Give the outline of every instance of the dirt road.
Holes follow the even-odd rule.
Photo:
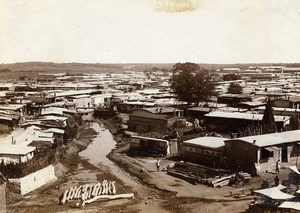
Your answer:
[[[121,149],[115,150],[108,155],[113,162],[105,158],[98,153],[97,158],[91,159],[83,153],[92,153],[91,156],[95,156],[94,152],[93,140],[99,139],[98,143],[113,138],[107,130],[91,131],[90,127],[81,127],[78,139],[71,142],[66,150],[61,150],[56,159],[61,163],[55,164],[58,180],[29,194],[22,198],[11,195],[8,200],[8,212],[151,212],[155,213],[160,212],[233,212],[243,212],[248,208],[248,204],[253,201],[253,197],[249,196],[239,199],[229,197],[229,187],[219,188],[214,189],[203,185],[193,185],[182,180],[168,175],[164,172],[156,172],[155,162],[154,158],[135,158],[127,156]],[[88,183],[94,183],[98,181],[103,181],[104,179],[109,180],[116,181],[117,193],[135,193],[134,199],[127,199],[95,202],[86,206],[84,210],[75,208],[76,200],[62,205],[58,205],[58,198],[65,190],[73,186]],[[165,158],[161,158],[161,168],[166,167],[172,160]],[[87,150],[78,155],[78,153],[86,148],[90,144],[92,150]],[[246,187],[246,191],[250,192],[251,185]]]
[[[122,212],[145,212],[146,210],[152,212],[166,212],[159,204],[163,195],[168,193],[152,188],[142,183],[135,177],[126,172],[107,159],[100,163],[93,161],[97,166],[90,163],[86,157],[81,157],[77,154],[86,148],[91,141],[91,139],[97,137],[94,132],[89,131],[89,127],[82,127],[80,130],[79,138],[71,142],[66,150],[61,150],[57,160],[61,162],[55,165],[56,175],[59,177],[57,181],[32,192],[23,197],[18,196],[8,192],[8,197],[7,212],[82,212],[82,209],[78,209],[74,207],[77,201],[72,201],[63,205],[58,204],[58,198],[65,190],[77,185],[88,183],[94,183],[99,181],[108,180],[116,181],[117,193],[126,193],[133,192],[135,195],[134,199],[128,199],[108,201],[100,201],[87,205],[83,212],[113,212],[117,211]],[[104,134],[101,131],[102,137],[113,137],[109,134]],[[104,160],[100,156],[100,160]],[[149,205],[151,205],[150,211],[149,209]]]

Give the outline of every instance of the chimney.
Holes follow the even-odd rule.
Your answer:
[[[257,143],[256,142],[256,140],[253,140],[253,144]]]

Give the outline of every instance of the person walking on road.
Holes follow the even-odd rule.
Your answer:
[[[276,168],[275,172],[278,173],[279,173],[280,167],[280,163],[279,159],[276,163]]]
[[[158,158],[156,162],[157,172],[159,172],[160,168],[160,160]]]

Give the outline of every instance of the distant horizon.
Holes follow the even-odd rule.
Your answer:
[[[189,62],[191,63],[209,65],[238,65],[264,64],[300,64],[300,60],[299,62],[256,62],[250,63],[252,62],[248,62],[242,63],[244,62],[228,63],[215,63],[197,62],[191,61],[171,62],[116,62],[118,63],[110,62],[67,62],[63,62],[45,61],[20,61],[22,62],[5,63],[1,63],[1,65],[7,65],[27,63],[44,63],[63,64],[100,64],[98,65],[104,64],[108,65],[127,64],[168,64],[185,63]]]

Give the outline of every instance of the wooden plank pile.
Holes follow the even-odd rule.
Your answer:
[[[217,176],[210,182],[210,186],[215,187],[222,187],[228,185],[229,185],[229,184],[234,176],[235,175],[227,175],[229,176],[221,177]]]
[[[251,179],[251,174],[243,172],[238,173],[241,175],[242,175],[246,183],[247,182]]]
[[[187,162],[176,162],[173,168],[168,168],[167,172],[168,174],[185,180],[193,184],[203,184],[214,187],[221,187],[234,183],[236,175],[237,174],[232,174],[232,172],[228,170],[220,169],[216,169],[203,166],[204,165],[195,164]],[[238,175],[244,177],[244,180],[248,180],[251,179],[251,175],[247,173],[243,173],[241,171]]]

